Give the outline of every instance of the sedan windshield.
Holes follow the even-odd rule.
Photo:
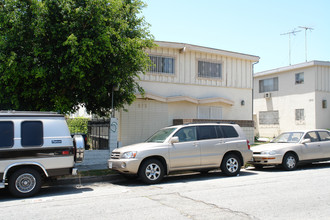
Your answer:
[[[162,129],[158,131],[149,138],[145,141],[147,142],[150,142],[163,143],[167,138],[176,128],[164,128],[166,129]]]
[[[303,134],[303,132],[286,132],[281,134],[270,142],[274,143],[298,143],[301,138]]]

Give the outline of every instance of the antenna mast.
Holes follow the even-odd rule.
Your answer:
[[[299,28],[305,29],[305,60],[307,63],[307,30],[308,30],[312,31],[313,29],[314,28],[303,26],[299,26]]]
[[[296,33],[302,31],[300,30],[298,31],[294,29],[295,30],[290,31],[292,32],[283,33],[280,35],[289,35],[289,65],[291,65],[291,35],[296,35]]]

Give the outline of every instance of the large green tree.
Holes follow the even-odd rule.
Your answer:
[[[137,83],[138,74],[143,73],[147,70],[150,61],[145,50],[153,46],[153,38],[148,30],[149,26],[141,15],[141,11],[145,5],[141,0],[0,0],[0,109],[26,110],[58,111],[65,113],[75,111],[81,103],[90,112],[103,115],[111,109],[111,95],[114,87],[118,87],[120,91],[114,92],[114,107],[119,108],[134,101],[136,92],[143,92],[143,90]]]

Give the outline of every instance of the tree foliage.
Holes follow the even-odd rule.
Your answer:
[[[111,109],[111,95],[114,87],[119,87],[119,91],[114,93],[114,102],[116,109],[133,102],[136,92],[143,92],[142,88],[136,82],[139,73],[144,73],[151,63],[145,51],[153,46],[153,39],[149,32],[148,25],[140,14],[145,4],[140,0],[0,0],[0,109],[27,110],[58,111],[64,113],[73,112],[82,104],[90,112],[103,115]]]

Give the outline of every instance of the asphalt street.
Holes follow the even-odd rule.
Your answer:
[[[173,175],[167,178],[159,185],[145,185],[137,180],[127,180],[121,179],[89,184],[63,185],[44,187],[38,196],[26,199],[17,199],[12,197],[4,190],[0,190],[0,208],[3,219],[83,219],[183,219],[313,219],[329,219],[330,213],[330,162],[300,167],[297,171],[286,172],[276,168],[269,168],[261,170],[250,168],[241,171],[241,175],[234,177],[226,177],[220,172],[214,172],[204,175],[193,173],[182,175]]]

